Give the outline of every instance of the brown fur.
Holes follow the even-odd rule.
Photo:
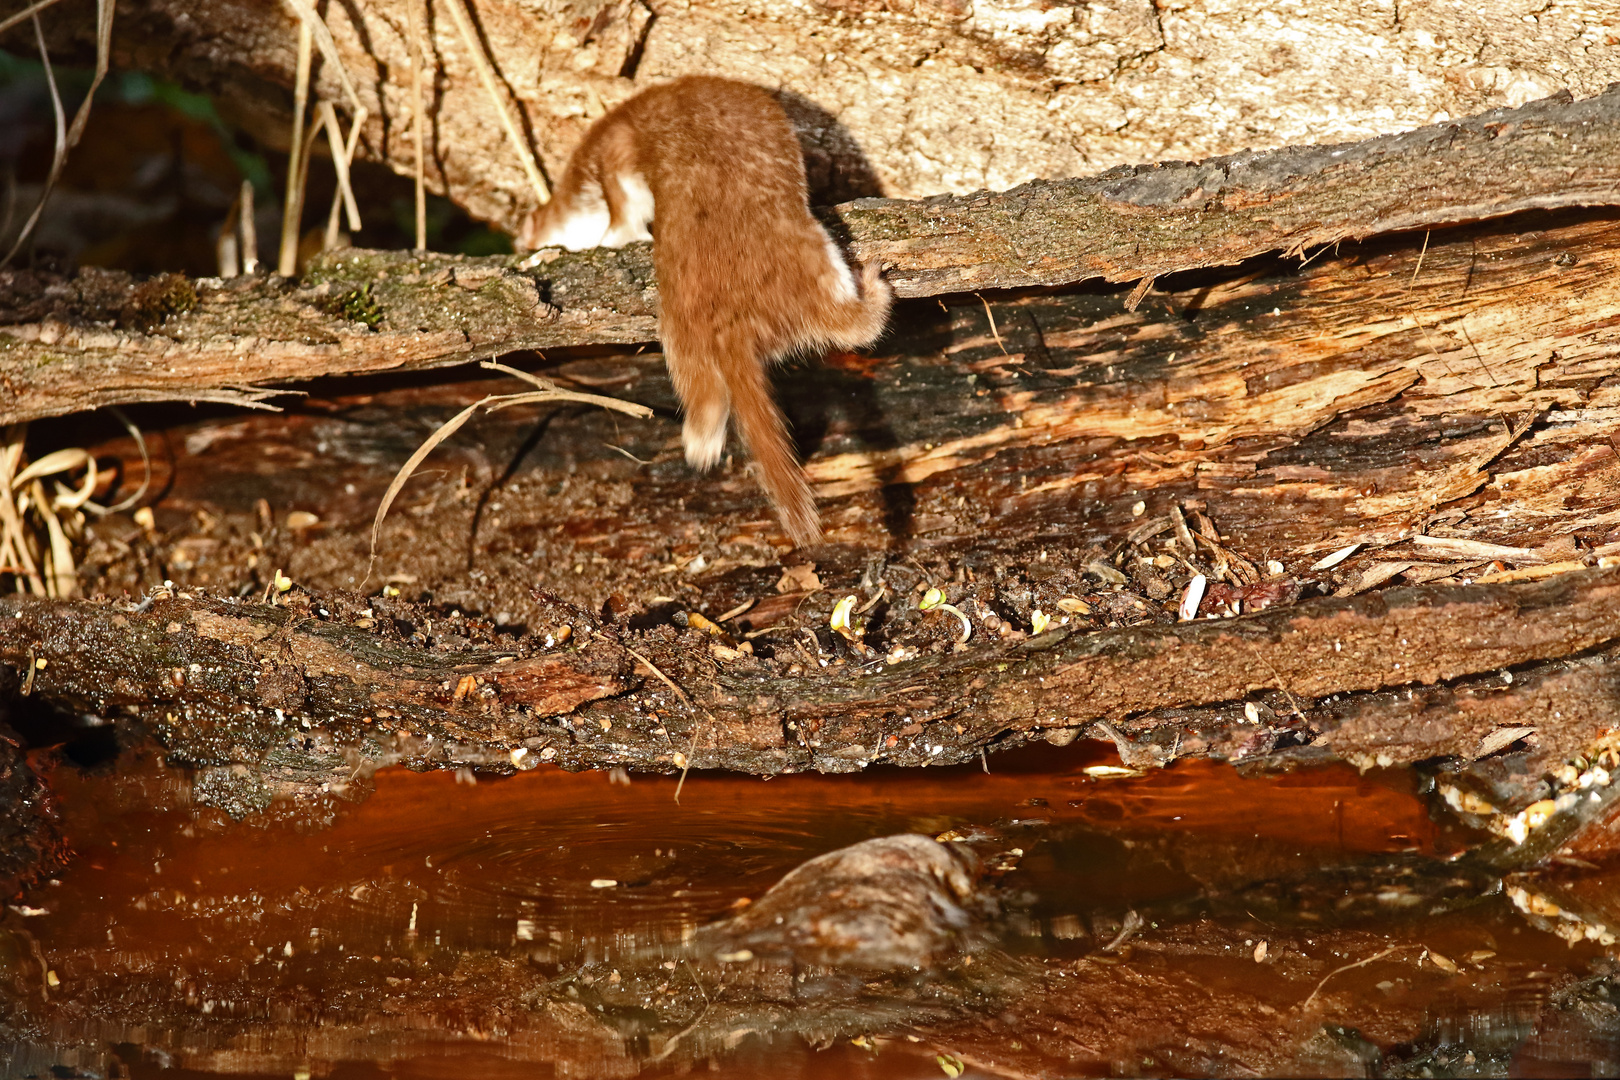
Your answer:
[[[809,209],[801,148],[778,102],[762,88],[722,78],[693,76],[648,89],[615,108],[595,123],[571,159],[551,203],[532,214],[519,240],[528,248],[564,240],[569,247],[618,246],[640,236],[636,186],[621,179],[639,176],[652,196],[654,260],[661,298],[660,334],[668,367],[685,412],[684,437],[688,461],[703,469],[719,461],[729,414],[760,468],[761,480],[789,535],[802,546],[820,539],[819,519],[809,485],[792,452],[785,420],[770,394],[766,365],[791,354],[868,346],[882,333],[893,295],[872,264],[853,276]],[[593,241],[596,224],[605,223],[605,236]],[[589,226],[569,234],[570,221]]]

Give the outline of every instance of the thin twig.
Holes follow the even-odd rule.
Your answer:
[[[444,0],[450,12],[491,103],[508,137],[512,143],[539,203],[543,205],[550,201],[550,193],[527,142],[522,138],[505,100],[497,85],[497,75],[478,38],[463,0]]]
[[[653,461],[641,459],[626,449],[622,447],[603,441],[603,446],[624,456],[635,463],[645,466],[653,464]]]
[[[689,1034],[700,1025],[713,1003],[695,972],[691,970],[690,961],[683,961],[697,986],[705,1002],[704,1007],[693,1021],[669,1039],[662,1050],[648,1060],[652,1063],[657,1063],[666,1059],[676,1048],[682,1038]]]
[[[1010,358],[1010,354],[1003,342],[993,315],[987,301],[981,294],[974,294],[980,299],[986,313],[992,335],[1003,355]]]
[[[1128,312],[1135,312],[1148,291],[1152,288],[1156,280],[1156,275],[1148,275],[1141,278],[1128,294],[1124,304],[1124,309]]]
[[[1476,344],[1472,340],[1468,332],[1463,318],[1459,317],[1457,324],[1459,331],[1472,350],[1477,361],[1493,387],[1499,387],[1500,385],[1488,367]]]
[[[1393,946],[1363,960],[1343,965],[1324,976],[1310,994],[1297,1008],[1302,1012],[1308,1007],[1328,981],[1334,977],[1346,971],[1373,963],[1396,952],[1408,949],[1422,947],[1415,945],[1400,945]]]
[[[1431,230],[1425,230],[1425,234],[1423,244],[1413,273],[1408,285],[1408,291],[1412,288],[1420,272],[1429,243]]]
[[[689,711],[697,711],[689,696],[649,659],[628,646],[623,646],[627,652],[648,668],[654,675],[667,685]],[[681,763],[681,772],[674,795],[674,800],[678,805],[681,792],[694,755],[701,724],[694,720],[692,736],[688,751]],[[703,710],[708,719],[712,722],[714,717]]]
[[[637,651],[628,646],[624,646],[625,650],[637,660],[644,665],[659,679],[668,686],[681,702],[689,709],[694,708],[692,701],[685,692],[664,673],[649,659]]]
[[[1259,663],[1270,673],[1277,686],[1288,699],[1294,711],[1295,715],[1302,725],[1309,726],[1299,701],[1285,683],[1277,669],[1270,663],[1260,649],[1252,642],[1240,638],[1250,649]]]

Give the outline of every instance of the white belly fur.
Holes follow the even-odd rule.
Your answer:
[[[578,251],[601,246],[610,224],[608,209],[599,192],[586,192],[582,191],[565,215],[554,221],[543,235],[538,237],[535,246],[539,248],[560,246],[569,251]]]
[[[631,242],[652,240],[648,226],[654,218],[655,207],[653,194],[643,176],[638,173],[633,172],[619,175],[618,182],[625,196],[624,219],[607,230],[601,241],[601,247],[620,248]]]
[[[833,288],[834,299],[851,302],[858,299],[858,294],[852,273],[840,250],[830,237],[826,237],[823,229],[827,257],[836,279]]]

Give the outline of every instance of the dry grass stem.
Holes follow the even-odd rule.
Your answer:
[[[425,160],[425,99],[423,89],[423,71],[427,61],[423,48],[420,0],[405,0],[410,40],[411,71],[414,99],[412,126],[414,140],[415,250],[426,251]]]
[[[243,275],[251,275],[257,273],[259,265],[258,260],[256,221],[255,193],[251,180],[243,179],[239,193],[240,211],[240,249],[241,271]],[[142,443],[144,457],[144,442]]]
[[[106,410],[121,423],[135,441],[142,460],[143,468],[142,481],[134,493],[112,506],[103,506],[93,501],[86,500],[83,508],[99,516],[121,512],[136,506],[143,500],[150,486],[152,473],[150,453],[141,430],[122,410],[115,406],[108,406]]]
[[[238,243],[238,222],[241,209],[241,197],[240,191],[228,209],[216,241],[216,260],[218,276],[223,279],[236,278],[240,273]]]
[[[0,21],[0,34],[24,20],[36,15],[41,11],[53,5],[58,0],[39,0],[37,2],[19,12]]]
[[[1340,966],[1324,976],[1306,999],[1298,1006],[1298,1010],[1302,1012],[1307,1009],[1329,980],[1346,971],[1367,965],[1384,958],[1396,952],[1420,946],[1413,945],[1393,946],[1360,961],[1350,963]]]
[[[1425,230],[1425,234],[1421,250],[1415,266],[1414,271],[1407,287],[1410,290],[1419,276],[1430,239],[1431,230]]]
[[[687,709],[694,710],[694,704],[685,692],[647,657],[628,646],[623,646],[628,653],[644,666],[670,689]],[[696,747],[701,726],[695,720],[692,735],[687,753],[683,757],[679,754],[675,763],[679,765],[681,770],[672,800],[678,804]],[[715,718],[703,710],[712,724]]]
[[[46,595],[46,588],[32,555],[32,545],[13,496],[13,477],[23,454],[26,425],[18,425],[6,430],[4,446],[0,446],[0,571],[25,580],[29,591],[36,595]]]
[[[375,559],[380,527],[393,501],[415,470],[431,451],[453,434],[490,399],[485,398],[468,406],[429,435],[399,470],[384,493],[374,517],[370,541],[370,558]]]
[[[388,510],[406,482],[429,453],[458,430],[481,408],[492,412],[512,406],[557,401],[567,401],[600,406],[640,418],[650,417],[653,413],[645,406],[600,395],[562,390],[546,379],[491,361],[485,361],[480,366],[519,378],[540,388],[536,391],[504,395],[490,395],[468,406],[434,431],[403,465],[386,490],[374,517],[370,541],[370,554],[374,560],[381,526]]]
[[[359,212],[350,181],[350,164],[366,114],[363,107],[356,116],[348,138],[344,138],[335,110],[331,102],[323,101],[316,107],[327,134],[334,163],[337,182],[337,193],[334,199],[334,206],[341,200],[350,232],[357,231],[362,227]]]
[[[301,17],[300,22],[294,92],[295,98],[277,273],[288,278],[296,271],[299,228],[302,211],[302,189],[304,118],[307,109],[313,38],[309,20]]]
[[[550,201],[550,193],[527,143],[522,137],[505,99],[497,84],[497,75],[478,38],[463,0],[444,0],[449,10],[492,105],[508,137],[512,143],[538,200],[543,205]]]
[[[26,243],[38,221],[48,200],[52,184],[59,173],[65,161],[67,150],[65,115],[40,22],[36,14],[33,18],[35,34],[52,105],[54,118],[54,154],[51,170],[40,198],[4,259],[0,259],[0,267],[6,265]]]
[[[360,100],[341,60],[329,29],[310,0],[286,0],[299,16],[303,28],[307,28],[312,33],[315,46],[319,48],[324,61],[337,77],[354,117],[360,117],[364,110]],[[301,51],[303,46],[301,36],[300,45]]]
[[[982,295],[976,293],[982,304],[986,313],[992,335],[1003,356],[1011,357],[1003,342],[989,304]]]
[[[89,500],[100,479],[93,456],[80,447],[55,451],[23,467],[27,425],[16,425],[6,432],[4,446],[0,446],[0,574],[11,574],[36,595],[64,598],[78,595],[76,563],[72,540],[82,536],[85,509],[95,505]],[[59,478],[83,469],[85,474],[75,489],[63,484]],[[45,480],[52,479],[55,495],[47,493]],[[43,544],[38,539],[39,528],[45,532]]]

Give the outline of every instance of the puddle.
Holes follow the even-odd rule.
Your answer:
[[[869,996],[870,1029],[857,1009],[817,1017],[813,1032],[742,1025],[729,1045],[684,1061],[731,1075],[942,1076],[958,1061],[970,1075],[1070,1075],[1203,1070],[1159,1056],[1110,1049],[1064,1024],[1105,1032],[1121,1048],[1150,1035],[1129,1026],[1178,995],[1197,997],[1200,1017],[1243,1008],[1260,1031],[1286,1032],[1286,1046],[1244,1060],[1242,1035],[1187,1028],[1187,1044],[1226,1042],[1224,1072],[1278,1062],[1366,1071],[1393,1048],[1473,1046],[1476,1063],[1523,1051],[1548,996],[1588,975],[1600,952],[1529,928],[1500,896],[1463,911],[1370,927],[1286,926],[1266,914],[1207,904],[1249,884],[1385,857],[1435,860],[1461,849],[1461,836],[1435,825],[1407,774],[1365,775],[1337,766],[1246,778],[1227,766],[1191,761],[1145,776],[1098,780],[1080,770],[1110,759],[1081,744],[1012,754],[980,767],[761,779],[692,774],[675,803],[675,779],[540,769],[498,779],[385,769],[367,802],[341,806],[326,828],[281,812],[240,822],[190,803],[189,779],[149,754],[126,753],[114,770],[59,766],[50,777],[74,859],[58,879],[31,890],[0,919],[16,1032],[7,1075],[185,1075],[189,1072],[332,1076],[532,1075],[541,1062],[560,1075],[627,1075],[665,1069],[638,1027],[683,993],[704,1020],[718,983],[686,962],[683,946],[697,927],[740,908],[808,858],[876,836],[972,829],[1023,855],[997,885],[1006,915],[995,953],[1013,965],[947,1008],[904,986],[905,1016]],[[655,1004],[609,1024],[621,970]],[[578,1017],[543,1004],[563,984],[589,989]],[[1101,951],[1136,912],[1143,924],[1121,949]],[[1102,994],[1120,1015],[1089,1014],[1077,994]],[[1332,974],[1387,949],[1384,959]],[[1314,1011],[1299,1005],[1319,982]]]

